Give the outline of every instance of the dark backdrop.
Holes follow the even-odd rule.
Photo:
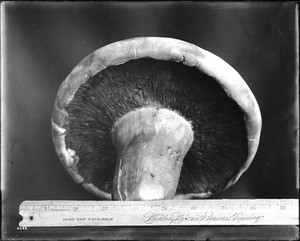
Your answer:
[[[3,74],[2,83],[2,189],[3,237],[20,237],[16,228],[21,218],[18,214],[19,204],[25,200],[59,200],[63,199],[80,200],[95,200],[95,197],[73,182],[56,157],[51,138],[51,117],[53,105],[59,85],[80,60],[98,48],[115,41],[140,36],[158,36],[178,38],[195,44],[218,55],[235,68],[246,81],[256,97],[261,109],[263,121],[261,141],[257,154],[250,168],[242,177],[236,185],[212,198],[293,198],[297,196],[296,177],[298,152],[297,139],[298,122],[296,65],[295,8],[293,3],[175,3],[171,2],[161,3],[142,2],[138,3],[66,3],[43,3],[5,3],[2,13],[2,57]]]

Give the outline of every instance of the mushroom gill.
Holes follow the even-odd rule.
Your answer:
[[[206,59],[200,69],[183,63],[187,57],[175,62],[173,56],[172,49],[164,48],[166,55],[155,49],[161,56],[153,58],[148,52],[151,41],[166,41],[170,39],[156,38],[138,38],[132,40],[135,48],[142,41],[140,48],[145,49],[145,56],[128,58],[123,63],[111,64],[93,73],[87,71],[78,75],[71,74],[60,89],[52,120],[53,126],[53,140],[59,157],[75,181],[82,183],[85,188],[101,198],[111,199],[124,200],[143,200],[206,197],[221,191],[234,183],[250,164],[256,152],[260,130],[260,113],[254,97],[246,85],[238,81],[233,85],[219,70],[214,74],[214,65],[210,69],[205,67]],[[94,66],[94,55],[75,68],[75,73],[86,66]],[[225,66],[218,67],[224,72],[229,70],[223,62],[219,62]],[[236,76],[230,73],[234,83]],[[78,84],[78,79],[85,79]]]

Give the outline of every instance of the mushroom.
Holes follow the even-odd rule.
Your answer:
[[[184,199],[197,198],[205,198],[223,190],[234,184],[250,165],[258,149],[261,127],[261,115],[257,101],[242,77],[225,61],[213,54],[192,44],[177,39],[154,37],[144,37],[125,40],[113,43],[99,49],[89,55],[76,66],[60,86],[55,102],[52,118],[52,132],[53,142],[58,156],[64,166],[76,183],[81,183],[85,189],[102,199],[127,200]]]

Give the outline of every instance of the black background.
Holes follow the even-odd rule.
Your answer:
[[[234,186],[212,198],[297,198],[296,175],[298,155],[297,137],[298,121],[297,95],[298,81],[296,75],[296,52],[295,3],[198,3],[194,2],[178,3],[173,2],[159,3],[144,2],[70,3],[46,3],[5,3],[2,19],[2,57],[3,74],[2,83],[2,157],[1,161],[2,177],[2,237],[21,237],[17,227],[21,217],[17,214],[20,203],[25,200],[95,200],[97,199],[73,182],[58,160],[51,139],[51,117],[54,100],[60,84],[73,68],[88,54],[109,43],[129,38],[143,36],[156,36],[177,38],[197,45],[221,57],[236,69],[245,80],[253,92],[261,108],[263,123],[261,142],[256,156],[250,168]]]

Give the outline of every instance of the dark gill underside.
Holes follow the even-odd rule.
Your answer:
[[[67,130],[66,141],[67,148],[75,150],[80,159],[77,165],[80,174],[85,178],[85,182],[91,182],[103,190],[111,193],[111,183],[114,175],[116,158],[116,152],[111,140],[111,128],[117,119],[132,110],[146,106],[153,106],[175,110],[187,119],[192,122],[195,139],[184,160],[180,179],[177,190],[177,194],[186,193],[217,192],[223,189],[231,178],[246,160],[247,154],[247,137],[243,115],[236,102],[232,101],[214,79],[200,72],[196,69],[179,63],[146,59],[138,59],[116,66],[111,66],[92,77],[80,87],[66,109],[69,114],[69,125]]]

